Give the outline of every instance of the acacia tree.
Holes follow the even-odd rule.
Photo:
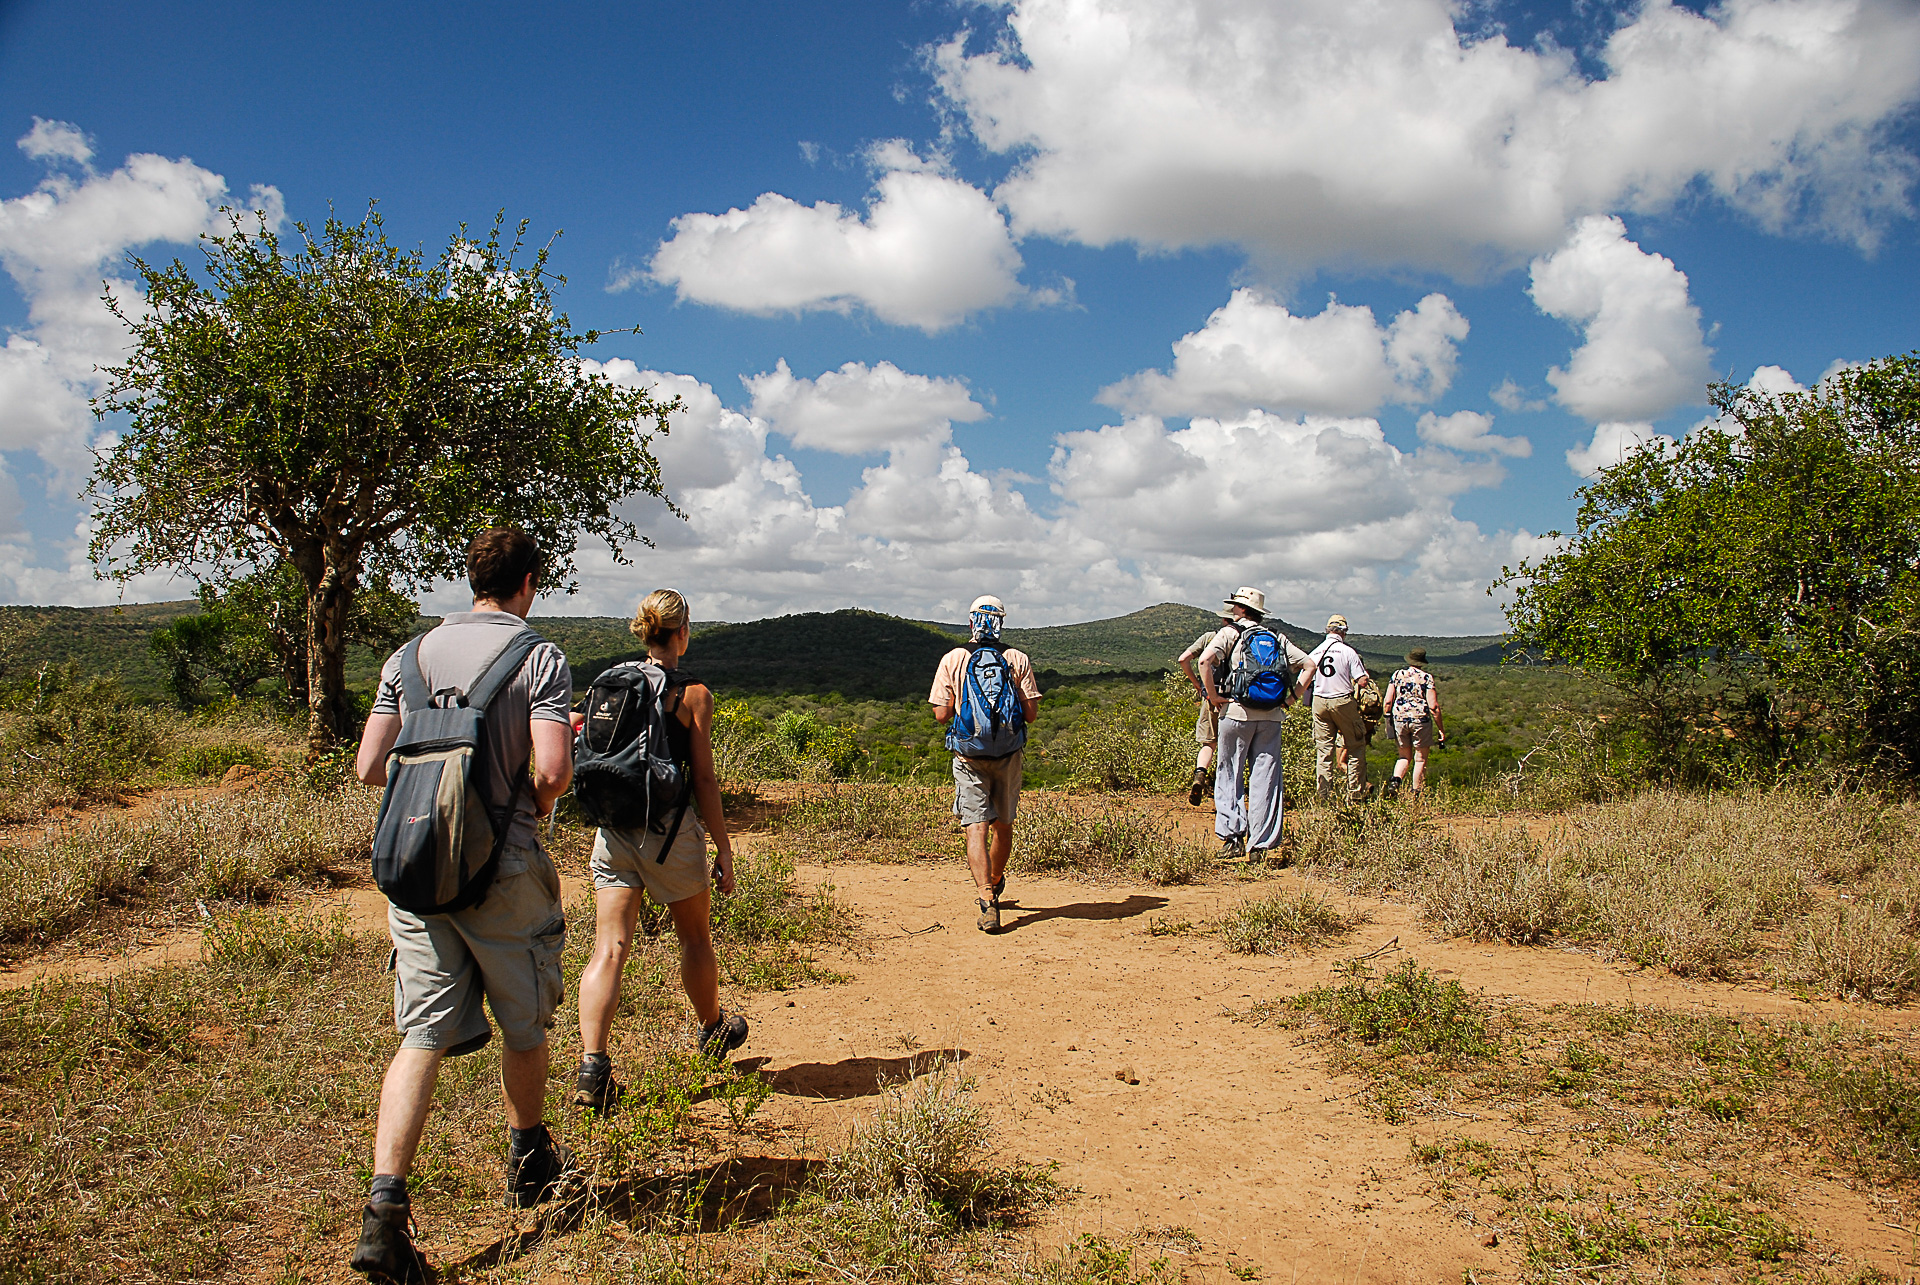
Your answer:
[[[576,333],[551,303],[546,247],[526,258],[523,221],[509,242],[498,219],[484,243],[459,230],[435,259],[388,244],[376,209],[356,224],[330,217],[317,237],[299,223],[290,249],[263,223],[203,238],[204,278],[177,260],[161,268],[130,257],[146,286],[148,309],[136,315],[105,299],[131,335],[131,353],[94,404],[95,414],[125,413],[128,427],[99,457],[89,488],[97,515],[91,550],[99,575],[120,580],[159,568],[218,580],[267,570],[283,558],[297,571],[305,596],[305,677],[311,745],[318,750],[353,732],[342,666],[354,596],[364,583],[406,591],[463,574],[464,547],[477,530],[493,524],[517,525],[537,538],[545,556],[544,583],[572,589],[573,553],[582,533],[603,539],[616,559],[640,534],[618,506],[633,495],[664,496],[651,442],[679,406],[582,371],[576,356],[599,332]]]
[[[1720,418],[1671,450],[1652,445],[1638,450],[1582,488],[1576,529],[1558,552],[1506,571],[1499,583],[1519,586],[1506,615],[1517,638],[1602,677],[1636,698],[1661,751],[1673,751],[1690,736],[1706,744],[1732,729],[1737,749],[1788,762],[1820,756],[1894,775],[1920,775],[1920,353],[1841,372],[1809,392],[1774,395],[1724,384],[1711,389]],[[1701,685],[1702,675],[1733,680],[1715,687]]]

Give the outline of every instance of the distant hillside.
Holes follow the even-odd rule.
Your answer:
[[[870,611],[849,609],[830,613],[807,613],[737,624],[698,622],[686,666],[723,693],[840,695],[851,698],[888,699],[923,696],[939,657],[966,633],[963,625],[908,620]],[[164,676],[147,645],[151,632],[198,608],[193,600],[97,608],[43,607],[7,608],[28,622],[26,634],[5,661],[8,675],[19,676],[41,663],[73,661],[85,672],[117,673],[131,695],[152,699],[165,695]],[[1118,618],[1067,625],[1007,630],[1007,641],[1031,655],[1036,669],[1076,678],[1125,673],[1153,673],[1173,666],[1176,657],[1201,631],[1218,626],[1214,611],[1164,602]],[[643,654],[624,617],[535,616],[529,622],[568,654],[578,688],[614,662]],[[1500,635],[1460,637],[1353,635],[1353,642],[1376,673],[1397,667],[1408,648],[1425,645],[1435,665],[1497,665],[1505,651]],[[373,684],[385,652],[358,647],[348,654],[348,684],[362,691]],[[1273,623],[1299,646],[1313,647],[1322,634],[1277,618]],[[418,630],[431,628],[439,618],[421,617]]]

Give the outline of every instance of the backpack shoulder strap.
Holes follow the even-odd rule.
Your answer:
[[[468,707],[484,711],[501,689],[517,674],[532,650],[544,640],[539,634],[524,627],[514,633],[468,692]]]
[[[425,708],[431,704],[432,697],[418,661],[418,650],[424,634],[412,638],[402,649],[400,656],[400,675],[402,687],[402,713]]]

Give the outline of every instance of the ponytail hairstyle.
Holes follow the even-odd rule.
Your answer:
[[[663,646],[674,633],[689,623],[690,611],[686,600],[678,591],[671,589],[657,589],[642,600],[629,626],[629,631],[647,647]]]

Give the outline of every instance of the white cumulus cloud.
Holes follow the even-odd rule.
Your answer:
[[[1566,453],[1567,463],[1574,472],[1584,477],[1594,477],[1604,468],[1617,464],[1634,451],[1648,444],[1658,444],[1667,450],[1676,445],[1673,438],[1656,432],[1650,424],[1642,422],[1603,422],[1595,426],[1591,437],[1586,443],[1569,449]]]
[[[1441,0],[1007,0],[1003,38],[973,54],[963,34],[933,54],[941,95],[985,148],[1017,158],[1013,173],[995,190],[1018,234],[1167,248],[1233,243],[1298,267],[1334,263],[1422,266],[1457,272],[1509,264],[1551,248],[1583,214],[1662,209],[1693,189],[1708,192],[1776,230],[1804,226],[1870,246],[1889,221],[1908,215],[1916,160],[1888,139],[1886,129],[1920,98],[1920,10],[1908,0],[1722,0],[1701,13],[1667,0],[1649,0],[1629,10],[1597,55],[1605,74],[1591,79],[1565,50],[1460,29],[1456,20],[1472,8]]]
[[[1175,341],[1172,372],[1143,371],[1100,391],[1099,401],[1126,411],[1163,415],[1227,414],[1253,407],[1335,415],[1368,413],[1388,402],[1412,403],[1431,400],[1447,390],[1456,365],[1456,345],[1466,337],[1469,325],[1445,296],[1432,293],[1382,327],[1369,308],[1330,301],[1319,315],[1300,316],[1251,289],[1240,289],[1197,330]]]
[[[1461,411],[1441,417],[1431,412],[1423,414],[1417,422],[1416,431],[1421,440],[1459,451],[1501,454],[1519,458],[1531,457],[1531,442],[1524,436],[1517,437],[1498,435],[1491,432],[1493,417],[1479,412]]]
[[[1583,329],[1584,340],[1565,368],[1554,367],[1546,376],[1560,404],[1589,421],[1652,419],[1679,406],[1704,400],[1712,369],[1700,326],[1700,314],[1689,298],[1687,277],[1667,257],[1647,253],[1627,237],[1624,225],[1615,217],[1591,216],[1581,221],[1562,248],[1532,262],[1530,294],[1544,312]]]
[[[1017,278],[1023,262],[1001,213],[987,195],[898,145],[883,145],[872,154],[884,166],[865,214],[823,201],[808,207],[777,193],[764,193],[750,207],[717,214],[690,212],[672,221],[673,234],[658,246],[647,269],[652,281],[674,287],[680,299],[762,315],[863,309],[884,321],[933,333],[953,326],[975,312],[1020,301],[1027,295]]]
[[[66,122],[46,119],[34,116],[32,129],[18,141],[19,148],[31,159],[47,161],[63,161],[82,166],[88,165],[95,154],[91,142],[81,128]]]
[[[910,440],[945,439],[952,422],[973,422],[987,415],[960,380],[907,373],[885,360],[870,367],[854,361],[810,379],[794,376],[783,358],[774,370],[742,379],[752,400],[751,413],[799,446],[852,455],[871,453]]]

